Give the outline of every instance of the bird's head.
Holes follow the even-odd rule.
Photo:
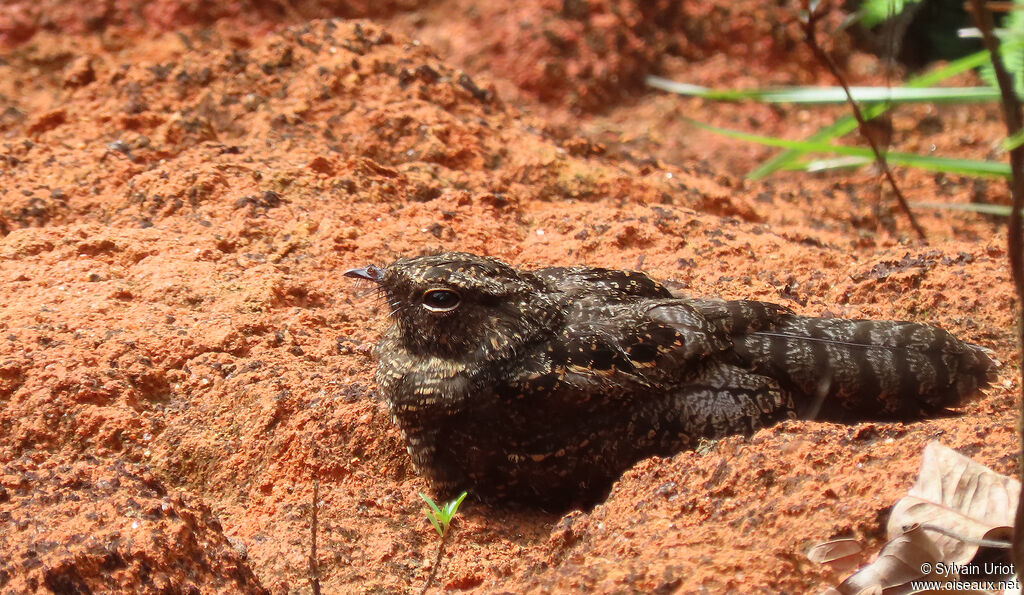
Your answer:
[[[465,253],[448,252],[434,255],[400,259],[385,268],[372,266],[346,271],[345,276],[370,280],[377,283],[390,309],[398,339],[413,353],[444,357],[482,357],[486,359],[510,356],[518,347],[551,330],[558,314],[544,293],[540,282],[531,273],[522,273],[495,259]]]

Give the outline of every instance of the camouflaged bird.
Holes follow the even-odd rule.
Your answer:
[[[994,365],[981,349],[935,327],[908,322],[810,318],[796,315],[785,307],[763,302],[681,298],[642,273],[586,267],[556,267],[522,272],[494,259],[461,252],[402,259],[383,269],[371,266],[344,273],[376,282],[391,309],[392,324],[379,341],[377,381],[416,467],[443,497],[465,488],[478,496],[544,504],[580,503],[601,496],[624,470],[646,456],[671,454],[696,445],[698,439],[750,433],[781,420],[796,417],[844,421],[867,419],[904,420],[941,412],[987,385]]]

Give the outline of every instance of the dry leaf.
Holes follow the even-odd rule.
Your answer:
[[[925,449],[918,479],[907,495],[895,505],[888,522],[888,534],[891,538],[902,533],[904,528],[911,525],[937,525],[953,533],[974,540],[981,539],[991,530],[997,528],[1012,528],[1021,484],[1013,479],[999,474],[936,442],[930,442]],[[977,552],[978,546],[932,531],[929,535],[941,552],[941,560],[947,563],[963,564],[969,562]]]
[[[937,563],[941,560],[941,552],[925,532],[919,527],[913,527],[908,531],[890,540],[880,552],[876,560],[843,581],[837,588],[843,595],[862,595],[868,593],[900,594],[913,592],[909,583],[918,580],[927,580],[941,582],[957,579],[955,574],[936,572]]]
[[[845,574],[859,567],[862,562],[862,547],[859,541],[849,538],[841,538],[818,544],[812,547],[807,554],[808,559],[814,562],[827,565],[834,571],[840,574]]]

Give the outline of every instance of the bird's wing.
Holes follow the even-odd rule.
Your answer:
[[[558,366],[563,382],[574,388],[598,391],[605,395],[684,382],[699,375],[705,359],[732,347],[729,336],[685,300],[667,298],[610,300],[605,296],[601,298],[581,298],[568,304],[566,322],[552,342],[552,361]]]
[[[616,294],[626,296],[653,298],[669,298],[673,296],[667,288],[641,272],[616,270],[592,267],[551,267],[533,271],[534,275],[545,283],[550,291],[568,294]]]
[[[719,332],[731,337],[759,331],[768,331],[776,327],[786,315],[794,314],[792,310],[784,306],[776,304],[751,300],[737,300],[729,301],[718,299],[687,299],[686,303],[712,324]]]

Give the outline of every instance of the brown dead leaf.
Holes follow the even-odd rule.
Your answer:
[[[845,574],[859,567],[863,560],[862,552],[863,548],[859,541],[851,538],[841,538],[818,544],[812,547],[807,554],[808,559],[815,562],[828,565],[832,570],[841,575]]]
[[[1020,487],[1018,480],[1001,475],[937,442],[931,442],[926,446],[918,479],[907,495],[894,506],[887,528],[890,538],[903,533],[905,527],[913,525],[934,525],[971,540],[983,539],[994,528],[1012,528]],[[971,560],[978,549],[978,545],[965,542],[952,536],[932,531],[929,535],[941,553],[940,560],[947,563],[963,564]]]
[[[836,589],[844,595],[865,595],[869,593],[884,593],[888,595],[911,593],[910,581],[927,580],[942,582],[955,580],[957,576],[936,571],[937,563],[941,561],[941,552],[925,532],[919,527],[914,527],[890,540],[883,548],[874,562],[862,568],[842,582]]]

